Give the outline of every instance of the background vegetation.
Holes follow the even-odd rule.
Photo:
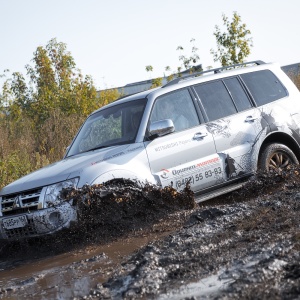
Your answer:
[[[33,54],[32,64],[26,66],[26,77],[17,72],[11,74],[6,70],[2,75],[4,82],[0,96],[0,188],[14,180],[32,171],[62,158],[66,148],[70,143],[79,127],[87,116],[96,109],[120,97],[118,90],[108,90],[98,95],[91,76],[83,76],[81,71],[77,69],[73,58],[66,48],[65,44],[52,39],[45,47],[39,46]]]
[[[33,54],[32,64],[26,66],[26,76],[18,72],[11,73],[7,70],[0,76],[4,82],[0,96],[0,189],[7,184],[20,177],[39,168],[62,158],[67,148],[79,127],[87,116],[96,109],[113,101],[121,96],[118,91],[113,89],[102,91],[98,95],[91,76],[83,76],[80,70],[76,68],[75,62],[71,54],[67,49],[65,44],[52,38],[45,47],[39,46]],[[231,22],[224,14],[222,18],[224,31],[217,25],[213,34],[216,38],[217,50],[211,50],[214,60],[219,62],[223,66],[239,63],[243,63],[249,54],[252,43],[251,33],[242,22],[240,16],[234,11]],[[195,39],[191,39],[191,51],[189,55],[185,54],[182,46],[178,46],[180,65],[173,70],[168,65],[164,70],[169,73],[168,80],[172,79],[183,71],[194,72],[199,70],[199,60],[198,49],[195,45]],[[160,86],[163,78],[157,78],[152,81],[152,87]],[[300,77],[293,75],[293,80],[300,89]],[[145,71],[152,73],[153,67],[149,64]]]
[[[216,40],[217,50],[210,49],[210,52],[213,56],[214,62],[219,62],[222,67],[229,66],[235,64],[240,64],[246,62],[246,58],[250,55],[252,46],[253,48],[253,43],[251,35],[251,31],[247,28],[246,24],[242,22],[241,16],[236,12],[234,12],[231,20],[224,14],[222,15],[223,27],[216,25],[213,34]],[[198,53],[198,49],[195,44],[195,40],[193,37],[190,41],[192,44],[190,54],[186,55],[185,50],[182,46],[178,46],[176,50],[180,52],[179,58],[180,66],[177,66],[174,71],[170,66],[166,66],[164,71],[168,74],[167,78],[168,82],[176,77],[181,77],[183,72],[193,73],[202,71],[202,65],[198,65],[200,61],[200,57]],[[157,78],[152,80],[152,88],[160,86],[162,82],[162,78]],[[146,71],[151,73],[153,70],[152,64],[145,67]],[[211,66],[207,66],[207,69],[211,69]]]

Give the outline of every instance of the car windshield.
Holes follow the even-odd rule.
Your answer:
[[[86,120],[76,137],[69,150],[67,156],[72,156],[84,152],[91,151],[102,148],[117,145],[132,143],[135,141],[138,130],[146,103],[146,99],[141,99],[119,104],[118,104],[93,114]]]

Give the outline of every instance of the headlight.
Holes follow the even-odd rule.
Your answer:
[[[79,178],[74,178],[72,179],[71,179],[61,182],[48,186],[45,193],[45,202],[47,206],[47,207],[59,204],[60,202],[60,191],[61,193],[62,189],[71,188],[76,188],[79,180]]]

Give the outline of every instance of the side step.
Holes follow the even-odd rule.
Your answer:
[[[244,182],[240,183],[234,184],[221,188],[220,188],[204,194],[195,195],[195,199],[196,203],[202,202],[227,193],[231,192],[240,188],[246,183]]]

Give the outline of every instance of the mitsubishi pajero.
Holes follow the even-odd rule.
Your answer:
[[[68,226],[77,220],[76,204],[61,200],[60,195],[61,189],[69,187],[80,188],[85,185],[101,184],[122,178],[143,183],[151,183],[162,187],[171,185],[180,191],[189,182],[198,202],[239,188],[258,168],[265,170],[280,170],[293,163],[297,164],[300,158],[300,94],[297,88],[277,64],[256,61],[243,64],[220,68],[177,78],[161,87],[129,96],[104,106],[90,115],[79,130],[62,160],[27,175],[3,188],[0,193],[0,238],[11,240],[49,234]]]

